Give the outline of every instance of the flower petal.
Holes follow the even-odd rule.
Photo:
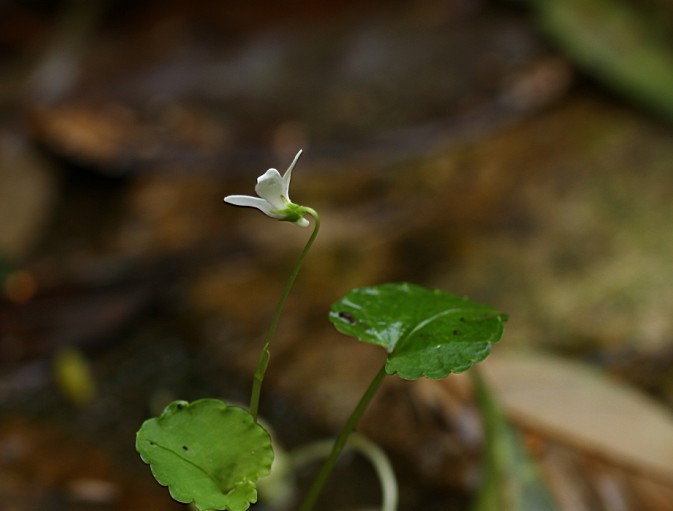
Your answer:
[[[258,209],[268,216],[275,218],[279,218],[277,214],[272,213],[272,210],[278,209],[269,204],[265,199],[244,195],[229,195],[224,198],[224,201],[230,204],[238,206],[251,207]]]
[[[289,188],[292,172],[303,151],[299,150],[295,157],[283,176],[274,168],[269,169],[257,179],[255,190],[258,197],[243,195],[230,195],[225,197],[225,202],[238,206],[251,207],[258,209],[268,216],[280,220],[292,222],[302,227],[306,227],[310,225],[309,221],[304,217],[308,212],[307,208],[292,203],[289,197]]]
[[[270,168],[264,174],[257,179],[257,185],[255,186],[255,190],[258,195],[272,206],[272,209],[282,209],[286,206],[283,198],[287,199],[287,190],[279,173],[276,169]]]
[[[284,192],[283,195],[289,202],[290,200],[289,193],[289,189],[292,171],[301,155],[303,151],[300,149],[296,155],[292,162],[282,177],[283,187]]]

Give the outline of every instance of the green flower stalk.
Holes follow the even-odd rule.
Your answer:
[[[274,312],[257,364],[254,376],[250,404],[250,412],[255,419],[257,418],[262,384],[270,356],[270,344],[274,336],[284,305],[307,255],[317,236],[320,226],[320,218],[316,211],[309,207],[299,205],[292,202],[289,196],[289,186],[293,169],[302,153],[300,149],[283,176],[274,168],[269,169],[261,176],[257,180],[255,191],[259,197],[243,195],[230,195],[225,197],[224,201],[233,205],[256,208],[269,217],[279,220],[292,222],[301,227],[308,227],[311,223],[305,218],[307,214],[314,218],[314,229],[292,270],[283,292]]]

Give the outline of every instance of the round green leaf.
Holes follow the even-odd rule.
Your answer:
[[[221,401],[213,399],[203,399],[192,402],[176,401],[167,406],[160,416],[144,422],[137,434],[136,448],[144,462],[148,463],[157,481],[168,488],[172,497],[179,502],[194,503],[200,511],[220,510],[245,511],[257,498],[256,481],[269,473],[273,458],[270,436],[254,419],[249,412],[241,408],[227,405]]]
[[[393,283],[355,289],[331,307],[330,320],[339,331],[367,343],[384,347],[388,353],[386,372],[407,379],[416,379],[423,376],[434,379],[444,378],[450,373],[465,371],[475,363],[482,360],[489,354],[491,345],[500,339],[507,316],[488,306],[471,301],[466,298],[406,283]]]

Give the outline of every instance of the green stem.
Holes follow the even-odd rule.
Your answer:
[[[398,486],[392,466],[384,451],[364,436],[354,432],[349,437],[344,450],[350,449],[357,451],[371,463],[378,477],[381,489],[382,499],[381,511],[396,511],[398,501]],[[333,447],[334,440],[323,440],[306,445],[294,450],[291,455],[295,470],[320,458],[327,458]]]
[[[354,433],[350,438],[348,444],[353,448],[359,451],[372,465],[378,477],[382,495],[382,502],[381,511],[396,511],[398,502],[398,486],[392,466],[384,451],[378,446],[364,436]]]
[[[355,429],[361,417],[369,403],[377,391],[386,375],[385,364],[378,372],[363,395],[335,441],[329,456],[324,463],[319,473],[309,491],[299,511],[311,511],[329,476],[350,435]]]
[[[262,384],[269,360],[270,356],[269,348],[277,327],[284,306],[303,263],[307,255],[317,236],[320,226],[320,218],[316,211],[311,208],[305,207],[301,207],[305,212],[313,217],[314,221],[314,229],[292,270],[279,301],[277,305],[258,360],[254,375],[250,403],[250,412],[256,421],[258,414],[259,404]]]

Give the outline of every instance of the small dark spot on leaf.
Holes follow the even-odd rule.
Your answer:
[[[456,335],[461,335],[461,331],[459,330],[453,330],[453,334]]]
[[[186,445],[182,445],[182,449],[185,451],[188,451],[189,450],[187,446]]]
[[[339,318],[352,325],[356,323],[356,320],[350,313],[346,312],[339,312],[338,315]]]
[[[464,317],[460,317],[459,320],[460,322],[464,322],[466,321]]]
[[[149,445],[154,446],[156,445],[156,443],[152,441],[149,441]]]
[[[184,407],[184,405],[182,404],[177,404],[177,406],[176,406],[178,410],[182,410]]]

